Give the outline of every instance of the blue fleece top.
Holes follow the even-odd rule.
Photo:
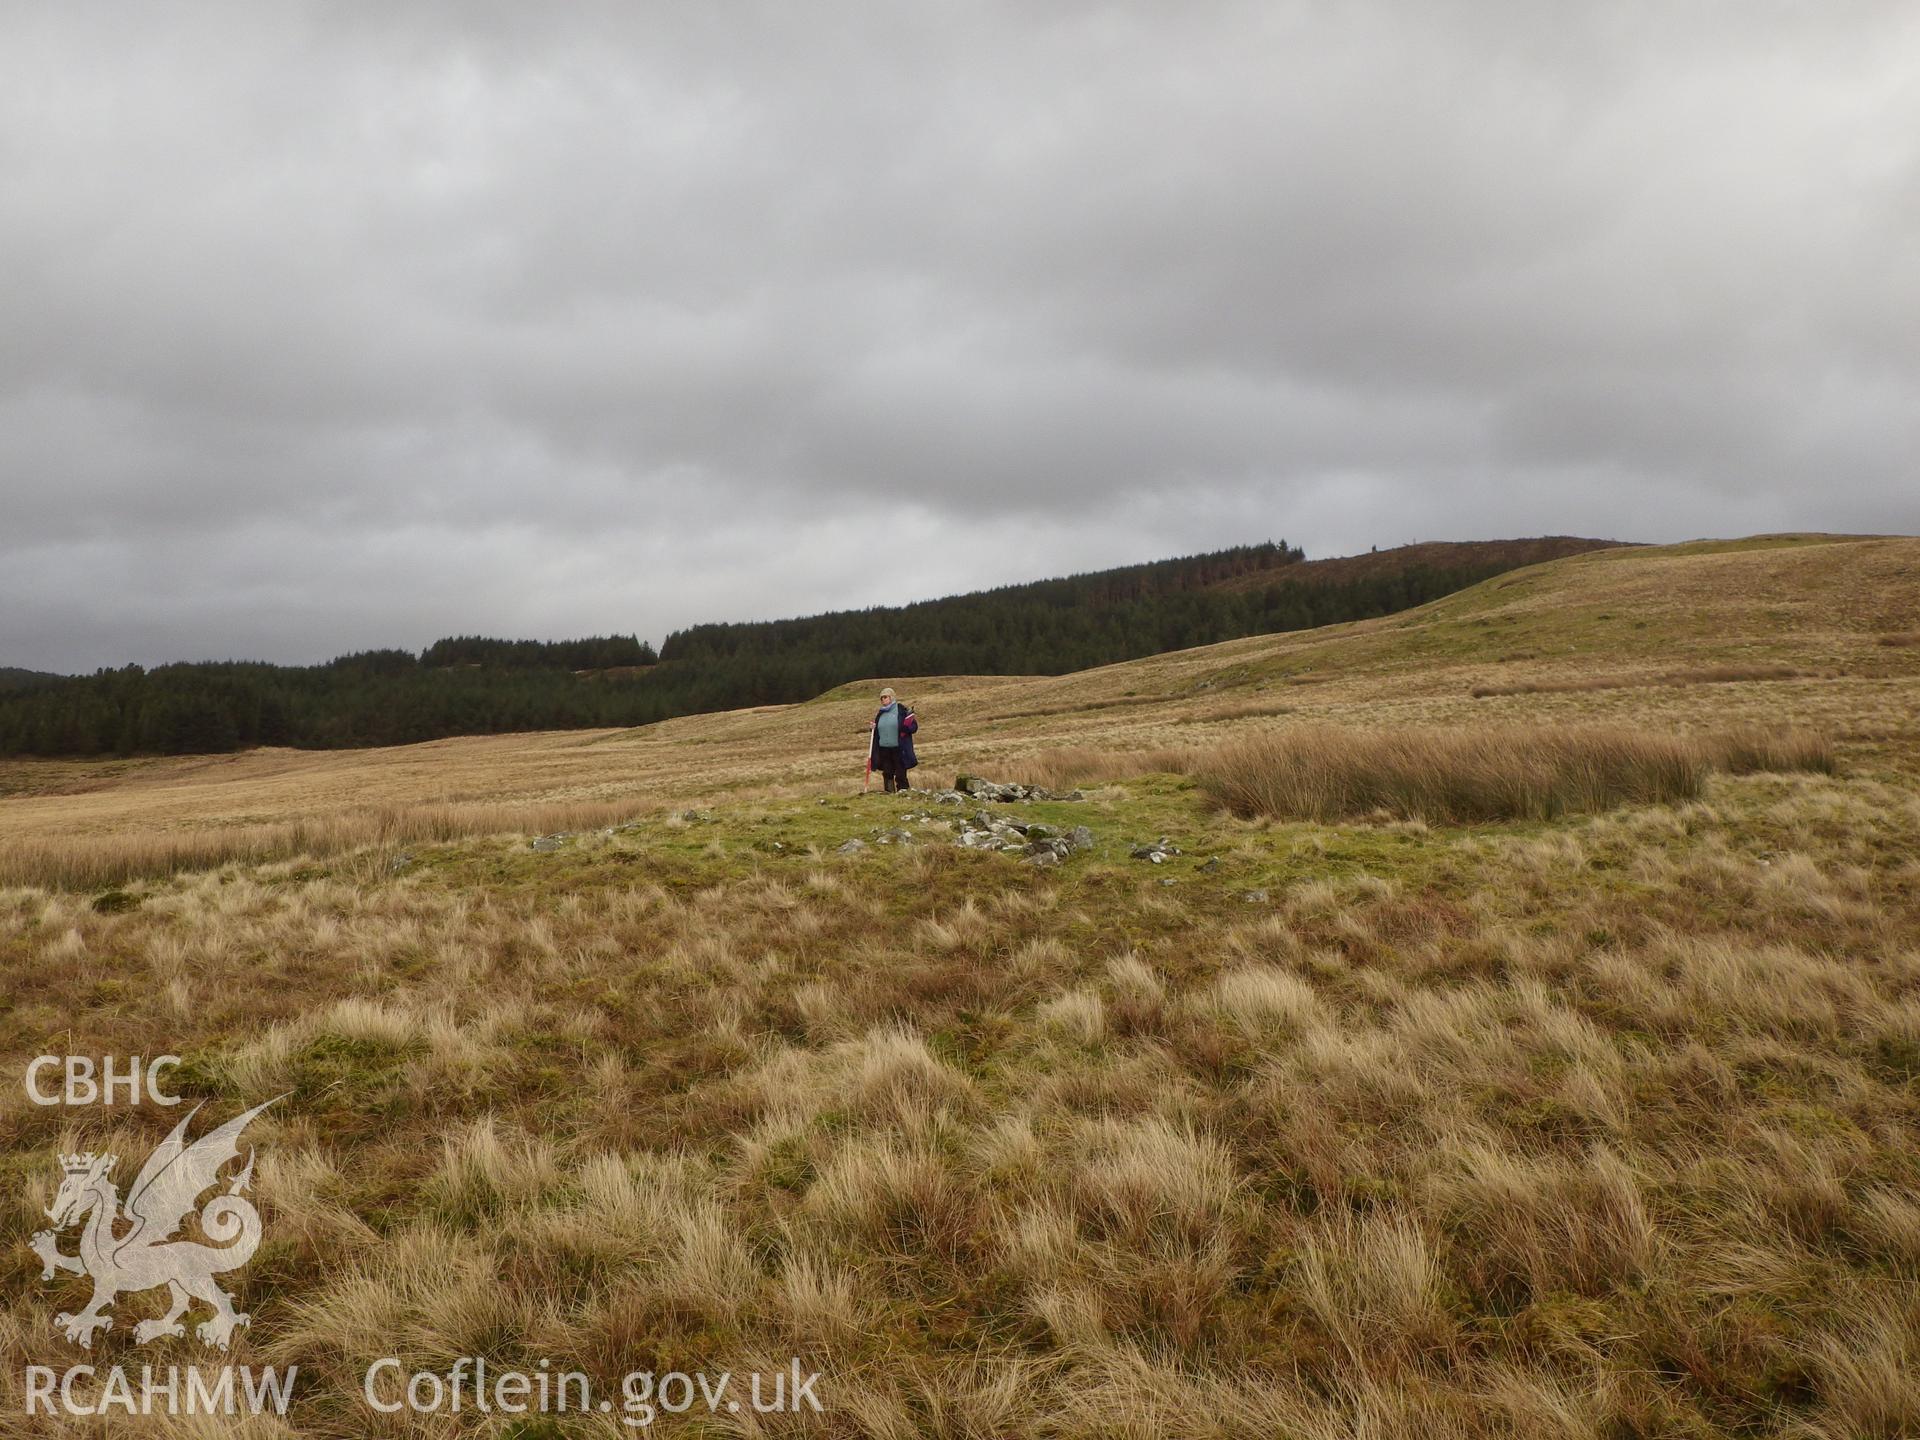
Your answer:
[[[877,718],[877,745],[888,748],[898,748],[901,714],[897,700],[883,708]]]

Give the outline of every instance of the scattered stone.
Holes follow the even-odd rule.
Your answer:
[[[1018,832],[1003,821],[983,813],[960,820],[959,843],[970,848],[998,848],[1016,841],[1024,843]]]
[[[895,844],[906,845],[914,843],[913,833],[903,828],[895,827],[877,835],[875,843],[882,845],[890,845]]]
[[[1136,845],[1129,852],[1131,858],[1145,860],[1153,864],[1161,864],[1170,858],[1180,855],[1181,851],[1164,836],[1150,844]]]
[[[1063,834],[1060,827],[1025,821],[987,808],[959,818],[954,842],[965,848],[996,850],[1030,858],[1045,853],[1059,860],[1079,851],[1093,848],[1094,836],[1088,827],[1078,826]]]
[[[1177,885],[1178,881],[1174,878],[1169,877],[1158,880],[1158,884],[1164,887],[1169,887]]]
[[[415,856],[410,852],[402,852],[392,857],[388,863],[387,870],[389,874],[399,874],[415,863]],[[96,909],[100,907],[96,901]]]
[[[1220,857],[1214,856],[1202,863],[1198,868],[1201,873],[1215,873],[1224,868],[1224,863]]]
[[[1022,863],[1038,868],[1052,867],[1060,864],[1061,857],[1051,849],[1045,849],[1032,852],[1026,856]]]
[[[1040,786],[1008,782],[995,782],[979,777],[962,774],[956,778],[954,792],[966,796],[1002,803],[1029,801],[1081,801],[1084,797],[1081,791],[1051,792]]]
[[[1262,904],[1267,903],[1269,896],[1268,890],[1262,888],[1249,890],[1242,897],[1246,903],[1255,904]]]
[[[680,813],[679,818],[688,823],[717,823],[715,817],[711,812],[694,809],[688,809]]]
[[[866,842],[855,837],[847,840],[837,847],[836,853],[843,854],[854,854],[864,851],[867,847]]]
[[[940,805],[962,805],[975,801],[1010,803],[1029,801],[1077,802],[1085,800],[1084,793],[1078,790],[1063,792],[1048,791],[1042,787],[1010,783],[1003,784],[963,775],[960,784],[951,789],[914,791],[922,799]]]
[[[572,832],[559,832],[552,834],[535,837],[530,843],[531,849],[539,853],[551,853],[563,849],[574,838]]]

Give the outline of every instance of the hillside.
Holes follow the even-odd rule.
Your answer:
[[[59,680],[66,678],[55,674],[14,667],[0,667],[0,691],[25,688]]]
[[[1400,616],[1209,646],[1057,677],[889,677],[923,714],[921,783],[968,771],[1055,787],[1016,801],[860,794],[858,757],[876,681],[813,699],[627,729],[445,740],[387,750],[0,764],[0,1058],[18,1075],[36,1054],[180,1054],[171,1088],[220,1121],[282,1096],[247,1133],[265,1244],[226,1284],[252,1318],[225,1358],[301,1369],[284,1434],[328,1440],[400,1432],[366,1402],[369,1369],[401,1343],[409,1369],[569,1370],[616,1405],[633,1371],[817,1372],[820,1413],[755,1419],[763,1435],[1351,1436],[1900,1435],[1920,1427],[1920,725],[1920,540],[1803,536],[1574,555],[1508,574]],[[0,1146],[20,1180],[0,1195],[11,1281],[0,1339],[0,1408],[32,1365],[206,1363],[192,1338],[133,1346],[163,1301],[127,1292],[89,1351],[67,1338],[88,1283],[35,1263],[62,1152],[146,1156],[184,1111],[44,1109],[0,1089]],[[1448,755],[1479,754],[1487,814],[1236,812],[1212,798],[1289,745],[1309,747],[1308,781],[1339,764],[1411,753],[1451,784]],[[1509,812],[1509,774],[1561,749],[1576,756],[1574,809]],[[472,1406],[433,1434],[494,1434]]]
[[[1495,718],[1630,714],[1685,725],[1797,717],[1855,732],[1910,734],[1920,648],[1880,642],[1920,628],[1920,539],[1771,536],[1751,541],[1602,550],[1520,570],[1400,615],[1292,634],[1252,637],[1054,677],[888,676],[843,686],[803,704],[763,706],[624,729],[454,739],[341,755],[268,748],[236,755],[113,762],[113,784],[94,790],[96,769],[83,764],[13,764],[15,790],[93,792],[8,801],[4,812],[17,846],[102,835],[101,845],[240,843],[230,827],[250,824],[268,847],[289,816],[317,843],[337,824],[348,839],[420,805],[441,805],[445,829],[512,824],[517,806],[665,806],[720,795],[835,793],[859,772],[854,757],[873,691],[890,679],[926,718],[928,769],[998,771],[1049,749],[1201,743],[1230,721],[1480,724]],[[1804,677],[1474,698],[1488,684],[1563,684],[1601,676],[1631,681],[1716,667],[1794,669]]]
[[[1298,629],[1403,610],[1540,556],[1600,542],[1551,540],[1412,547],[1338,562],[1309,562],[1285,543],[1243,547],[887,608],[762,623],[700,626],[669,636],[660,656],[632,635],[555,642],[507,641],[472,636],[443,639],[417,655],[401,650],[362,651],[315,667],[216,662],[130,667],[0,695],[0,753],[43,755],[213,754],[263,746],[347,748],[400,744],[458,735],[646,724],[675,716],[806,699],[848,680],[890,669],[946,673],[1055,674],[1239,636]]]
[[[1561,536],[1501,540],[1421,542],[1348,556],[1302,561],[1287,571],[1284,578],[1298,583],[1343,584],[1420,571],[1480,574],[1480,578],[1577,554],[1622,546],[1628,543]],[[1230,576],[1214,583],[1216,589],[1254,589],[1263,582],[1260,576]]]
[[[784,620],[701,625],[669,636],[661,651],[663,662],[700,666],[756,659],[767,665],[813,656],[839,677],[884,672],[1054,674],[1240,636],[1297,630],[1404,610],[1509,570],[1559,556],[1610,547],[1614,542],[1553,537],[1544,539],[1430,543],[1313,562],[1285,541],[1015,585],[910,604]]]

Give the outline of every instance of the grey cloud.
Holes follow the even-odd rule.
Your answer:
[[[0,27],[0,569],[0,662],[62,668],[212,654],[302,659],[462,630],[541,634],[634,629],[879,602],[1282,534],[1320,554],[1414,539],[1567,531],[1659,539],[1767,528],[1920,529],[1908,467],[1920,441],[1920,13],[1898,3],[1543,6],[1520,0],[1339,4],[1212,5],[372,6],[15,7]]]

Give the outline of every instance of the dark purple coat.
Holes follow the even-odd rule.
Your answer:
[[[901,711],[900,724],[900,742],[899,746],[904,768],[909,769],[917,766],[912,737],[917,730],[917,718],[910,707],[896,700],[896,704]],[[877,721],[885,706],[876,712],[875,727],[870,738],[869,768],[877,768],[880,760],[877,733]]]

